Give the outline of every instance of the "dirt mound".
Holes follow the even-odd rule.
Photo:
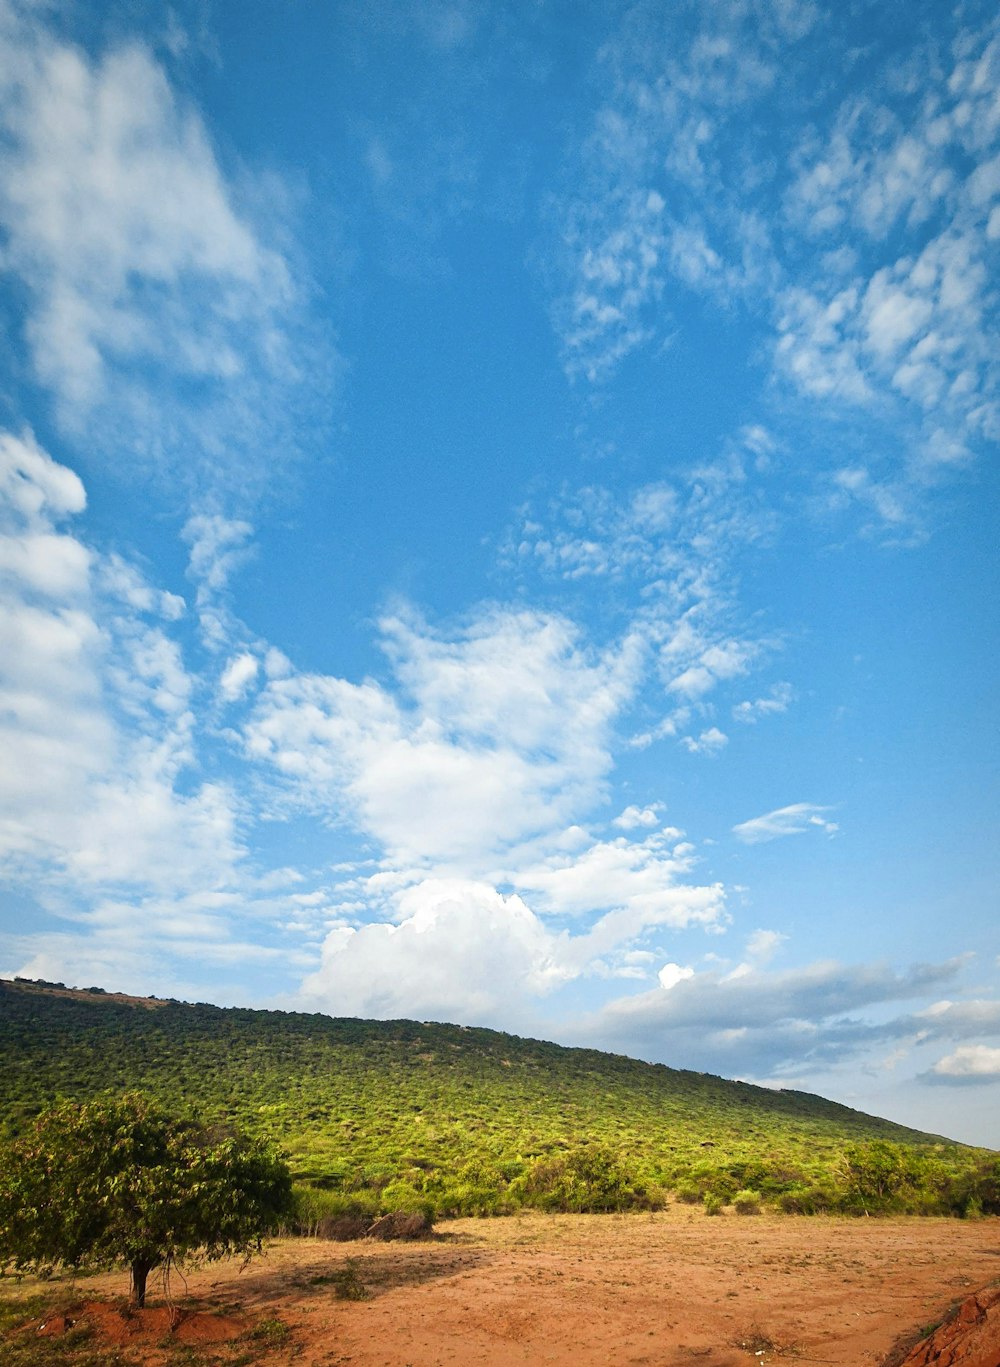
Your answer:
[[[967,1298],[954,1313],[928,1337],[924,1339],[903,1356],[894,1352],[886,1362],[885,1367],[1000,1367],[1000,1286],[993,1286]]]
[[[43,1320],[30,1322],[22,1331],[44,1337],[59,1337],[78,1327],[88,1327],[98,1342],[117,1347],[135,1346],[160,1342],[169,1337],[183,1344],[203,1344],[229,1342],[247,1332],[249,1322],[245,1317],[179,1309],[175,1307],[156,1307],[138,1310],[99,1301],[87,1301]]]

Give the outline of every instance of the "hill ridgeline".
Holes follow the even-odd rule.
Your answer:
[[[18,979],[0,982],[0,1135],[15,1136],[38,1110],[59,1098],[85,1099],[102,1091],[140,1090],[218,1124],[233,1122],[276,1143],[287,1155],[296,1180],[326,1215],[423,1207],[434,1215],[504,1213],[526,1205],[547,1209],[618,1209],[655,1206],[669,1197],[750,1210],[764,1201],[790,1211],[903,1209],[958,1214],[1000,1208],[1000,1158],[800,1092],[773,1090],[587,1049],[568,1048],[485,1029],[407,1021],[370,1021],[139,998]]]

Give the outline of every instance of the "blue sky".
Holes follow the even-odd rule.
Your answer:
[[[0,304],[3,314],[0,456],[1,972],[216,1002],[476,1023],[822,1094],[960,1139],[1000,1143],[1000,935],[996,904],[1000,165],[1000,25],[986,3],[494,3],[82,4],[0,2]]]

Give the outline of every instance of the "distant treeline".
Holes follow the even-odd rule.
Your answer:
[[[223,1125],[228,1121],[277,1143],[287,1154],[297,1183],[302,1226],[399,1210],[423,1210],[431,1216],[508,1213],[523,1207],[569,1211],[655,1208],[671,1197],[749,1214],[764,1204],[794,1212],[1000,1213],[1000,1154],[965,1147],[796,1091],[775,1091],[590,1050],[567,1048],[481,1029],[405,1021],[381,1022],[123,998],[100,990],[20,981],[0,983],[0,1133],[16,1136],[28,1119],[53,1100],[135,1088]]]

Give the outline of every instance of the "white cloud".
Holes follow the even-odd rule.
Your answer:
[[[165,590],[158,589],[149,584],[135,566],[127,562],[118,553],[112,552],[102,557],[96,567],[102,591],[110,597],[118,599],[136,612],[157,615],[170,622],[177,621],[184,615],[186,608],[185,601],[181,596]]]
[[[679,881],[692,867],[689,855],[671,847],[673,832],[649,835],[641,841],[622,837],[564,854],[551,854],[541,863],[522,864],[507,871],[507,876],[522,892],[535,894],[533,900],[540,911],[557,915],[579,915],[605,909],[620,908],[632,911],[638,929],[645,925],[671,924],[680,928],[694,920],[714,920],[720,909],[719,889],[693,889]]]
[[[837,824],[827,820],[824,814],[833,808],[809,803],[796,803],[770,812],[743,822],[733,827],[733,832],[743,843],[750,844],[763,843],[777,838],[804,833],[811,830],[819,830],[828,835],[834,835],[839,829]]]
[[[185,524],[182,535],[190,547],[188,574],[196,583],[196,604],[203,642],[211,650],[220,652],[232,647],[234,640],[242,631],[241,625],[235,621],[228,605],[229,580],[255,552],[250,541],[254,529],[246,520],[230,518],[217,513],[199,513],[191,516]]]
[[[395,922],[332,931],[324,942],[321,967],[304,981],[302,993],[336,1014],[388,1018],[401,1016],[450,1020],[471,1020],[503,1026],[522,1025],[533,1001],[573,975],[560,964],[560,943],[517,896],[504,897],[489,885],[461,879],[423,881],[397,895]]]
[[[931,1069],[931,1075],[941,1079],[985,1082],[1000,1081],[1000,1048],[979,1044],[960,1046],[952,1053],[938,1060]]]
[[[658,825],[660,820],[659,814],[662,810],[662,804],[655,804],[642,808],[632,803],[612,822],[614,826],[627,831],[642,827],[653,827]]]
[[[701,732],[697,737],[687,736],[682,738],[681,744],[690,754],[716,754],[728,744],[728,737],[716,727],[711,727]]]
[[[688,966],[683,967],[675,963],[667,963],[658,971],[657,976],[660,986],[665,990],[669,991],[679,983],[694,977],[694,969]]]
[[[297,676],[271,681],[261,694],[246,731],[248,753],[286,776],[291,801],[357,822],[402,863],[494,857],[514,843],[563,829],[569,820],[601,799],[611,765],[610,730],[635,690],[639,660],[636,643],[628,638],[615,650],[596,652],[584,645],[576,628],[561,617],[488,608],[455,638],[448,641],[410,617],[392,616],[382,621],[383,641],[401,691],[400,696],[371,681],[359,685],[331,677]]]
[[[746,951],[749,957],[756,963],[760,964],[768,962],[788,938],[784,933],[772,930],[758,929],[752,933],[747,942]]]
[[[786,192],[786,207],[812,237],[842,240],[852,227],[869,236],[854,255],[831,255],[813,283],[788,285],[779,319],[778,363],[808,393],[878,406],[909,426],[904,464],[918,480],[924,467],[968,457],[968,444],[997,435],[996,297],[989,284],[997,268],[988,219],[1000,190],[995,169],[1000,131],[995,114],[1000,77],[997,40],[990,25],[956,38],[950,79],[943,81],[930,48],[914,47],[907,84],[843,102],[829,139],[808,135],[800,152],[801,170]],[[873,259],[872,244],[892,240],[898,253]]]
[[[569,375],[604,382],[631,353],[682,345],[692,292],[743,312],[755,333],[748,345],[771,351],[775,398],[791,418],[840,421],[835,449],[843,449],[844,416],[857,426],[850,437],[878,489],[901,483],[910,495],[867,499],[868,509],[895,524],[910,517],[943,466],[954,465],[1000,434],[1000,365],[996,343],[1000,138],[996,112],[1000,73],[995,25],[955,12],[928,39],[917,29],[903,48],[871,46],[864,94],[848,93],[832,110],[802,56],[801,38],[815,29],[813,51],[848,78],[859,62],[840,28],[825,21],[815,7],[797,7],[803,23],[786,26],[772,10],[742,1],[722,6],[672,7],[668,22],[653,4],[635,4],[603,50],[596,78],[605,98],[578,153],[556,220],[564,285],[553,313]],[[563,572],[608,573],[608,558],[578,543]],[[570,547],[553,543],[550,553],[569,557]],[[800,117],[785,118],[791,100]]]
[[[725,743],[721,729],[706,724],[710,716],[709,696],[749,673],[781,643],[776,633],[741,629],[734,563],[743,550],[768,541],[775,527],[757,482],[767,478],[775,445],[763,428],[747,428],[726,445],[719,460],[689,470],[672,481],[648,484],[622,495],[594,485],[553,503],[542,515],[527,508],[503,550],[507,564],[525,578],[535,573],[580,585],[590,600],[602,592],[620,609],[622,595],[630,594],[633,629],[652,658],[669,712],[637,733],[630,744],[642,749],[660,739],[673,738],[697,752],[718,751]]]
[[[734,720],[747,724],[754,724],[763,717],[785,713],[795,697],[795,691],[789,683],[783,681],[773,686],[768,695],[752,700],[745,700],[731,708]]]
[[[37,381],[52,392],[63,431],[77,438],[99,422],[103,454],[199,484],[209,480],[251,498],[293,439],[281,416],[310,358],[310,382],[322,391],[327,360],[303,339],[296,288],[284,256],[268,244],[220,163],[198,111],[176,92],[148,47],[127,42],[94,56],[63,41],[47,28],[44,6],[7,6],[1,18],[7,60],[0,64],[0,223],[5,231],[4,269],[20,279],[27,307],[22,335]],[[279,214],[276,181],[268,200]]]
[[[291,674],[264,685],[244,730],[247,755],[279,779],[280,803],[356,829],[382,852],[376,872],[348,870],[333,899],[342,919],[326,940],[323,969],[307,987],[337,1010],[361,1000],[370,1014],[392,1014],[408,998],[430,1011],[454,1015],[474,1001],[497,1020],[496,979],[478,960],[514,957],[531,982],[564,983],[582,976],[646,977],[649,969],[633,956],[657,930],[724,924],[723,888],[692,883],[693,851],[675,827],[660,828],[659,805],[628,808],[613,824],[630,834],[595,840],[579,823],[605,800],[616,722],[632,699],[644,658],[629,633],[614,649],[594,650],[565,617],[486,606],[460,630],[445,637],[406,609],[382,618],[383,643],[394,677],[383,683]],[[536,992],[530,985],[513,993],[504,1021],[510,1022]],[[574,928],[554,932],[545,927],[550,918]],[[359,924],[377,914],[385,924]]]
[[[234,657],[226,667],[220,678],[219,684],[220,690],[226,700],[233,701],[243,696],[247,689],[257,676],[259,667],[256,657],[247,651]]]
[[[148,586],[139,571],[119,555],[103,556],[58,526],[85,506],[83,487],[74,473],[51,459],[30,437],[15,438],[0,434],[0,480],[13,495],[3,504],[2,574],[4,591],[0,603],[0,741],[6,761],[0,769],[0,842],[8,878],[51,914],[75,922],[78,933],[52,932],[46,955],[100,952],[109,965],[128,940],[145,934],[149,945],[183,937],[184,906],[239,887],[248,904],[255,900],[241,871],[244,857],[236,800],[228,786],[196,768],[196,727],[192,704],[199,683],[187,672],[179,644],[167,632],[178,617],[179,598]],[[225,942],[225,918],[215,908],[216,940]],[[147,909],[157,906],[157,925],[142,924]]]
[[[39,446],[30,431],[18,436],[4,431],[0,436],[0,488],[3,494],[3,506],[22,520],[27,529],[36,526],[39,521],[82,512],[86,505],[86,496],[83,484],[75,472],[53,461]]]

